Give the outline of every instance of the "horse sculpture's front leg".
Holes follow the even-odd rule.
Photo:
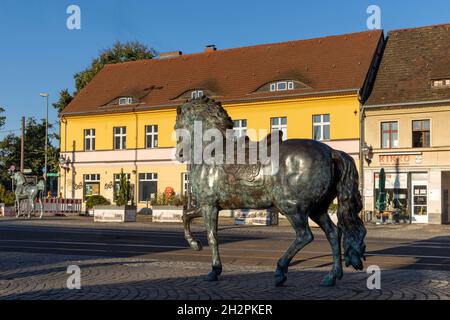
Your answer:
[[[217,237],[218,223],[218,208],[211,206],[202,206],[201,211],[203,215],[207,232],[208,242],[211,249],[212,257],[212,271],[207,275],[206,280],[209,281],[217,281],[219,276],[222,272],[222,264],[220,259],[218,243]]]
[[[201,251],[202,249],[202,245],[200,241],[196,240],[192,234],[190,227],[192,220],[194,219],[202,216],[201,210],[197,209],[199,208],[195,208],[190,211],[186,212],[183,216],[183,220],[185,237],[189,245],[193,250],[197,251]]]

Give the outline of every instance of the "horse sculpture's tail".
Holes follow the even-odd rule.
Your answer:
[[[352,265],[355,269],[359,270],[363,269],[362,259],[366,260],[364,254],[366,247],[364,243],[364,239],[366,235],[366,230],[363,221],[359,218],[359,213],[362,209],[362,202],[361,195],[358,188],[358,174],[354,160],[346,153],[339,151],[333,151],[333,158],[338,172],[336,176],[338,179],[337,183],[338,199],[338,225],[343,234],[344,257],[346,266]]]

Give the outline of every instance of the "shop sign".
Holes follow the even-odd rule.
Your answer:
[[[411,155],[407,154],[403,154],[405,155],[379,155],[379,161],[380,165],[407,165],[410,163]]]

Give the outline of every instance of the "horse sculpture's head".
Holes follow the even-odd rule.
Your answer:
[[[20,185],[25,183],[26,181],[25,177],[24,177],[23,173],[19,172],[15,172],[12,176],[13,179],[16,185]]]
[[[204,96],[200,98],[187,101],[185,104],[177,108],[177,115],[174,129],[175,129],[177,140],[176,157],[179,161],[183,162],[187,160],[184,153],[191,141],[194,141],[194,134],[201,134],[203,138],[203,131],[214,128],[220,130],[225,137],[226,129],[233,129],[233,122],[224,108],[218,103]],[[194,131],[194,125],[201,123],[202,132]]]

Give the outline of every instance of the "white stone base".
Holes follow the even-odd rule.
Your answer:
[[[101,207],[103,208],[94,208],[94,222],[110,222],[119,223],[132,222],[136,222],[136,209],[117,207],[119,208],[110,207],[112,208],[107,208]]]
[[[183,208],[171,207],[163,208],[165,207],[154,207],[152,211],[152,221],[155,222],[159,222],[178,223],[182,223],[183,221],[182,216],[183,218]]]
[[[263,225],[267,226],[272,225],[278,225],[278,215],[275,213],[271,213],[270,210],[235,210],[235,225]]]

